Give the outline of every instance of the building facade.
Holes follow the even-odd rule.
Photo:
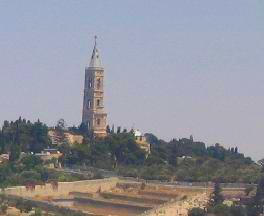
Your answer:
[[[85,75],[84,92],[83,105],[82,122],[88,126],[88,130],[92,131],[96,137],[106,137],[107,114],[104,110],[104,70],[99,53],[97,46],[96,37],[95,38],[95,43],[90,62],[89,66],[85,68]]]
[[[149,142],[147,140],[145,135],[143,134],[138,130],[134,130],[135,139],[136,143],[141,149],[145,151],[147,157],[151,152],[151,146]]]
[[[54,129],[49,129],[48,134],[49,137],[53,146],[59,146],[66,142],[71,145],[80,144],[84,143],[83,142],[84,137],[82,135],[76,134],[72,132],[68,131],[59,131],[53,128]]]

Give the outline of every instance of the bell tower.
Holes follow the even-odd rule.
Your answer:
[[[97,137],[106,137],[107,114],[104,110],[104,70],[99,53],[97,46],[97,38],[95,35],[95,42],[89,66],[85,68],[85,74],[84,93],[83,104],[82,123],[87,124],[89,130],[93,131],[94,135]]]

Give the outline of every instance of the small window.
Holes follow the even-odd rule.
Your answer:
[[[101,79],[99,77],[97,80],[97,89],[100,89],[101,87]]]
[[[90,110],[91,106],[91,100],[88,100],[88,107]]]
[[[100,106],[100,99],[97,99],[97,106]]]
[[[91,124],[90,126],[90,121],[88,121],[87,126],[89,130],[90,128]]]
[[[100,119],[97,119],[97,125],[100,125]]]
[[[89,78],[89,88],[93,87],[92,86],[92,78]]]

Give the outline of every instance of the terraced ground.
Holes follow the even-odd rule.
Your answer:
[[[118,216],[133,216],[142,214],[170,202],[178,202],[186,197],[186,195],[190,196],[200,194],[204,191],[200,189],[191,191],[184,189],[184,191],[181,189],[175,189],[175,187],[164,187],[152,185],[147,185],[140,183],[118,183],[116,187],[110,191],[107,191],[95,193],[90,193],[70,192],[70,199],[53,199],[53,203],[57,205],[74,208],[75,209],[81,210],[84,212],[92,215],[103,216],[113,215]]]
[[[100,180],[82,181],[71,183],[59,183],[57,188],[52,188],[48,186],[38,186],[36,190],[29,191],[20,187],[6,190],[14,195],[26,194],[25,198],[38,203],[35,203],[42,206],[47,210],[59,211],[64,210],[67,212],[77,210],[91,216],[134,216],[138,215],[151,216],[186,216],[189,209],[193,207],[205,207],[213,187],[207,188],[203,185],[183,184],[177,184],[157,182],[147,182],[118,179],[114,178]],[[224,197],[241,197],[244,193],[244,187],[230,187],[223,190]]]

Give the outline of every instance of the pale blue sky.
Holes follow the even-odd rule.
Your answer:
[[[106,72],[106,97],[105,104],[110,124],[121,125],[129,128],[133,126],[145,132],[151,132],[167,140],[174,137],[187,137],[193,133],[195,139],[204,141],[208,144],[220,143],[226,146],[238,146],[241,150],[256,159],[264,157],[263,131],[264,133],[264,0],[172,0],[168,1],[148,0],[100,0],[0,0],[0,7],[0,99],[1,103],[0,122],[6,119],[13,120],[21,116],[33,120],[40,119],[50,125],[54,125],[59,118],[64,118],[69,124],[77,124],[81,121],[84,69],[90,58],[93,44],[93,36],[97,33],[99,47]]]

